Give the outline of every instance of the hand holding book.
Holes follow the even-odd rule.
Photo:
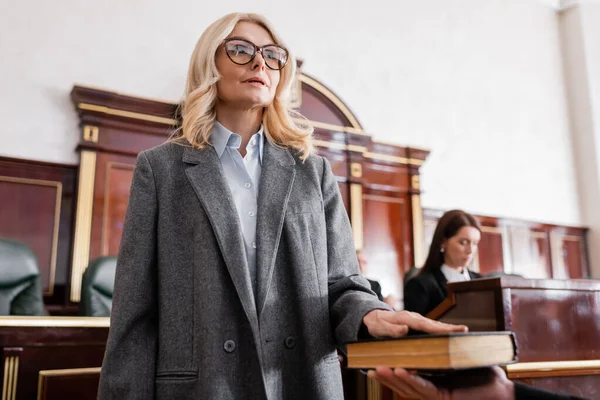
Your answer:
[[[484,381],[479,385],[475,385],[452,390],[434,385],[432,382],[419,376],[412,374],[401,368],[392,369],[387,367],[377,367],[376,370],[369,371],[368,376],[381,382],[402,397],[413,399],[441,400],[484,399],[512,400],[515,399],[515,391],[514,384],[506,376],[503,370],[498,367],[488,368],[481,370],[481,377]]]

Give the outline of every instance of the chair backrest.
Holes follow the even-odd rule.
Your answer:
[[[87,268],[83,276],[80,309],[80,314],[85,316],[102,317],[109,317],[111,311],[117,258],[111,256],[107,257],[101,257],[93,261]]]
[[[22,243],[6,238],[0,238],[0,315],[43,315],[45,314],[39,269],[36,256],[28,246]]]

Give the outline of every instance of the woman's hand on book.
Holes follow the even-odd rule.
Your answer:
[[[363,316],[363,322],[367,328],[370,335],[377,338],[390,337],[401,337],[406,335],[409,329],[435,334],[441,334],[455,332],[465,332],[468,330],[466,326],[448,324],[426,318],[417,313],[406,311],[396,311],[374,310]]]
[[[463,388],[450,391],[446,389],[436,387],[434,384],[423,378],[412,374],[401,368],[397,368],[393,370],[387,367],[378,367],[374,370],[368,372],[369,377],[377,380],[391,389],[400,396],[412,399],[427,400],[445,400],[482,399],[515,400],[514,385],[506,376],[503,370],[498,367],[492,367],[493,377],[490,382],[483,385],[467,388]]]

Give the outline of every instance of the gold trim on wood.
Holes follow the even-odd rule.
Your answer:
[[[85,125],[83,131],[83,139],[90,142],[97,143],[98,142],[99,134],[99,128],[95,126]]]
[[[40,400],[44,398],[43,394],[45,378],[47,377],[60,376],[78,375],[93,374],[100,374],[101,370],[101,367],[92,367],[90,368],[80,368],[66,369],[44,370],[40,370],[38,376],[38,384],[37,399]]]
[[[564,261],[563,244],[562,235],[554,231],[550,231],[550,254],[552,269],[552,279],[569,279],[568,271]]]
[[[363,154],[365,158],[369,158],[374,159],[386,161],[403,164],[409,164],[410,160],[408,158],[395,156],[391,155],[374,153],[370,152],[366,152]]]
[[[358,178],[362,177],[362,165],[359,163],[353,162],[352,164],[351,162],[350,170],[352,176]]]
[[[353,183],[350,187],[351,216],[351,221],[353,233],[355,243],[355,247],[358,251],[363,248],[363,199],[362,186],[361,184]]]
[[[110,172],[111,168],[115,167],[120,169],[124,169],[133,171],[135,167],[133,164],[122,163],[118,162],[111,161],[107,163],[105,173],[104,197],[103,220],[101,239],[102,256],[106,256],[111,254],[108,254],[108,233],[108,224],[109,202],[110,198],[109,194],[110,180]]]
[[[385,154],[368,152],[366,152],[363,154],[365,158],[369,158],[402,164],[407,164],[411,165],[420,166],[424,163],[424,160],[409,158],[402,157]]]
[[[70,298],[72,302],[80,302],[81,290],[82,276],[89,262],[89,257],[91,237],[92,217],[96,161],[97,153],[90,151],[81,151],[81,158],[79,176],[77,208],[75,226],[75,232],[72,267],[71,288]]]
[[[313,139],[313,145],[320,147],[332,148],[341,150],[346,151],[350,151],[354,152],[363,153],[366,151],[366,147],[362,146],[354,145],[348,145],[340,143],[324,141],[316,139]]]
[[[502,235],[503,234],[503,230],[502,229],[497,227],[481,226],[481,228],[482,232],[498,234]]]
[[[582,238],[581,236],[571,235],[561,235],[562,239],[567,241],[571,241],[580,242]]]
[[[368,152],[366,146],[352,145],[348,145],[340,143],[331,142],[315,139],[313,139],[313,145],[318,147],[329,148],[360,153],[366,158],[369,158],[375,160],[381,160],[389,162],[419,166],[423,164],[423,160],[413,159],[377,153]]]
[[[418,147],[412,145],[408,146],[403,146],[400,144],[395,142],[377,139],[372,141],[375,143],[397,147],[408,147],[413,150],[418,150],[429,153],[430,151],[429,149]]]
[[[54,292],[57,258],[57,250],[58,244],[60,219],[62,196],[62,183],[57,181],[42,180],[16,177],[0,176],[0,181],[12,183],[17,183],[34,185],[56,187],[56,195],[54,217],[51,250],[49,282],[48,290],[42,294],[52,296]]]
[[[80,375],[96,373],[101,373],[101,367],[90,367],[88,368],[75,368],[65,369],[43,370],[39,370],[39,375],[46,376],[53,376],[76,375]]]
[[[302,84],[298,78],[301,73],[299,70],[297,70],[291,86],[290,93],[290,107],[295,108],[299,108],[302,103]]]
[[[298,125],[305,125],[307,124],[315,128],[323,129],[336,132],[340,132],[356,134],[367,136],[371,136],[370,134],[365,132],[364,130],[351,127],[349,127],[311,120],[300,118],[293,118],[293,121]]]
[[[417,191],[420,190],[420,179],[419,175],[413,175],[411,178],[411,183],[412,189],[417,190]]]
[[[370,400],[381,400],[381,384],[377,381],[371,378],[367,378],[367,399]]]
[[[319,147],[327,148],[331,148],[340,150],[347,151],[347,146],[344,144],[340,143],[330,142],[314,139],[313,140],[313,145]]]
[[[526,362],[513,364],[505,366],[509,379],[521,378],[530,378],[546,376],[552,376],[593,375],[600,374],[600,360],[578,360],[560,361],[538,362]]]
[[[402,199],[391,197],[376,195],[363,194],[363,199],[366,200],[378,201],[382,202],[391,203],[396,203],[403,204],[404,200]]]
[[[89,328],[108,328],[110,321],[108,317],[49,317],[27,316],[0,316],[0,327],[66,327]]]
[[[413,238],[414,258],[415,266],[418,268],[422,267],[425,262],[425,257],[426,253],[425,246],[424,227],[423,218],[423,212],[421,204],[420,194],[416,193],[411,195],[413,224]]]
[[[178,125],[178,121],[175,119],[162,117],[117,109],[92,104],[84,103],[78,103],[78,108],[82,110],[92,111],[110,115],[142,120],[164,124],[171,126],[175,126]]]
[[[357,145],[351,145],[351,144],[346,146],[347,150],[349,151],[361,153],[365,153],[367,149],[366,147]]]
[[[332,92],[327,88],[320,83],[313,79],[301,73],[298,78],[301,82],[306,84],[316,90],[322,94],[332,102],[344,115],[348,120],[353,127],[357,129],[362,129],[359,123],[353,114],[341,100]]]
[[[542,232],[533,231],[529,231],[531,237],[535,239],[548,239],[548,235],[546,233]]]
[[[2,396],[2,400],[15,400],[16,396],[18,378],[19,360],[19,356],[10,356],[5,358],[4,371],[3,387]]]

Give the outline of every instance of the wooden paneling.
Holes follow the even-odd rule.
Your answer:
[[[556,393],[574,396],[580,398],[596,399],[600,398],[600,380],[597,372],[584,375],[570,375],[547,377],[542,377],[519,379],[517,381],[534,386],[534,387]]]
[[[518,350],[518,363],[506,366],[509,378],[522,379],[539,387],[585,398],[598,398],[600,386],[600,349],[597,344],[600,340],[600,281],[586,280],[557,280],[527,279],[511,276],[498,278],[449,283],[447,287],[448,298],[428,315],[445,322],[465,324],[471,331],[494,330],[508,330],[515,333]]]
[[[105,256],[118,254],[119,247],[123,228],[123,222],[125,218],[133,175],[134,165],[116,162],[108,162],[106,166],[106,175],[102,233],[102,255]]]
[[[496,273],[503,273],[520,275],[527,278],[536,278],[573,279],[589,277],[589,271],[586,247],[586,228],[561,226],[520,220],[504,219],[486,216],[476,215],[482,226],[482,237],[479,247],[478,263],[472,266],[483,274]],[[436,225],[443,212],[436,210],[424,210],[426,243],[428,247]]]
[[[418,188],[411,187],[411,177],[418,175],[418,170],[429,151],[375,142],[361,129],[355,116],[334,94],[314,79],[302,76],[302,103],[300,110],[315,127],[314,137],[317,151],[329,161],[338,182],[343,201],[354,224],[355,242],[360,248],[364,242],[365,252],[374,258],[372,265],[378,266],[372,277],[385,280],[392,294],[401,295],[403,273],[414,264],[412,215],[413,211],[412,195],[418,195]],[[88,88],[74,87],[71,96],[81,118],[82,133],[79,149],[95,153],[93,200],[89,227],[82,227],[81,232],[90,231],[89,260],[104,255],[115,255],[118,250],[131,179],[131,167],[138,152],[165,141],[177,124],[176,105],[135,98]],[[72,279],[78,279],[87,264],[77,258]],[[77,289],[70,294],[75,302],[78,298]]]
[[[32,161],[0,157],[0,237],[5,237],[25,243],[32,249],[38,260],[46,304],[65,304],[71,255],[71,245],[73,237],[74,205],[74,196],[77,172],[77,166]]]
[[[517,267],[519,273],[530,278],[548,278],[552,277],[552,268],[550,246],[550,241],[548,232],[536,230],[536,228],[532,229],[526,226],[514,226],[509,229],[510,241],[510,246],[512,258],[512,265]]]
[[[579,278],[587,276],[587,264],[585,258],[585,249],[583,237],[579,236],[570,235],[568,236],[563,236],[562,244],[563,258],[569,278]]]
[[[2,211],[0,215],[0,236],[10,238],[24,243],[30,247],[37,256],[43,283],[44,293],[52,294],[54,287],[56,253],[58,242],[58,230],[60,218],[60,203],[62,195],[62,186],[60,182],[34,179],[14,178],[0,176],[0,198],[2,198]],[[37,218],[27,218],[32,214],[32,210],[36,210]]]
[[[101,367],[95,368],[80,368],[68,369],[46,370],[40,371],[38,386],[38,400],[67,399],[90,400],[95,400],[97,397]]]
[[[128,201],[135,162],[135,157],[124,155],[98,152],[94,192],[90,254],[90,260],[102,256],[117,255]]]
[[[88,398],[88,394],[97,392],[97,380],[90,376],[81,376],[81,369],[96,368],[101,366],[108,334],[109,322],[107,318],[86,318],[82,317],[68,318],[26,317],[17,318],[3,317],[0,321],[0,348],[2,348],[5,368],[0,371],[0,381],[5,382],[12,376],[14,383],[9,389],[5,384],[5,390],[11,389],[14,397],[6,397],[21,400],[45,399],[50,400]],[[42,393],[38,393],[38,389],[42,389]],[[82,393],[86,397],[78,397]]]
[[[378,280],[382,287],[382,291],[387,294],[391,293],[400,298],[402,294],[404,272],[410,267],[407,260],[411,252],[404,248],[404,243],[410,243],[410,239],[403,230],[399,221],[407,221],[410,217],[410,206],[407,194],[400,197],[386,193],[365,188],[363,195],[363,202],[364,216],[363,220],[364,242],[364,253],[368,261],[367,275]]]
[[[496,272],[502,272],[504,264],[503,251],[503,231],[496,227],[489,227],[483,226],[482,229],[478,252],[479,272],[483,274],[488,274]]]
[[[351,126],[349,120],[339,109],[330,98],[326,97],[323,93],[317,90],[312,86],[304,82],[302,84],[302,103],[299,112],[309,120],[341,126]],[[315,81],[311,78],[309,78],[311,82]]]

